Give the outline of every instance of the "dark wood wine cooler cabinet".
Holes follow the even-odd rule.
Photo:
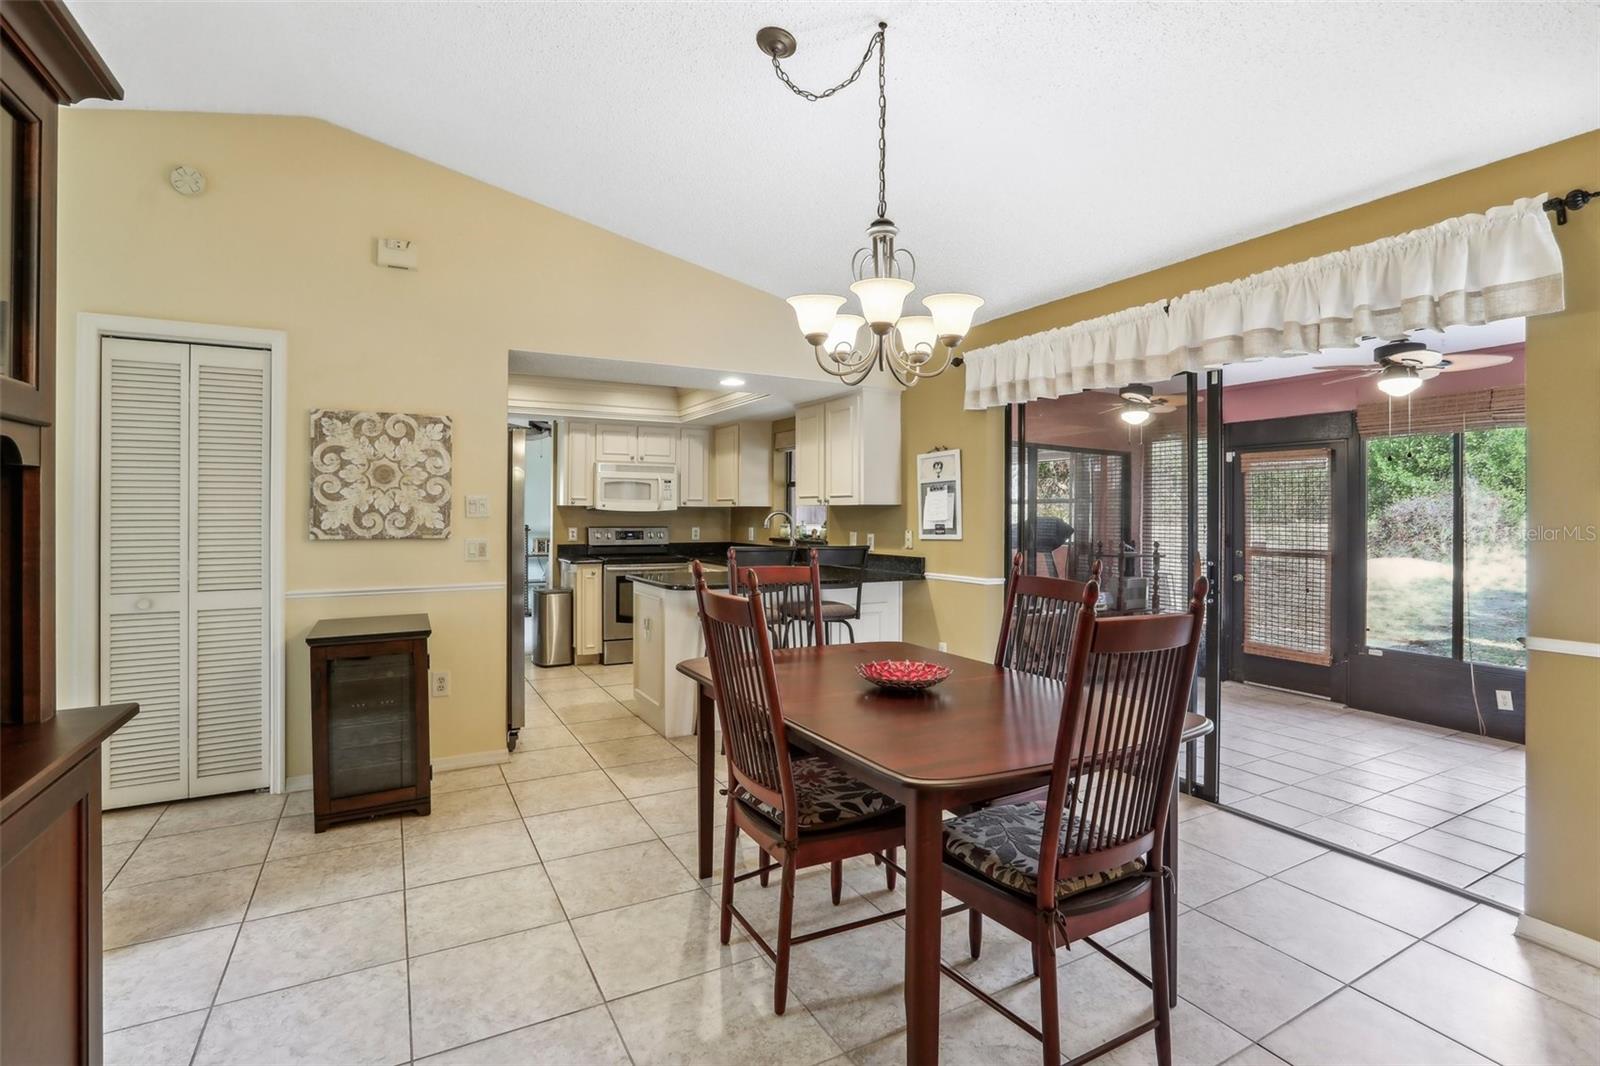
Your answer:
[[[426,815],[430,809],[429,707],[427,642],[432,627],[426,614],[322,620],[306,636],[310,651],[314,776],[314,825],[316,833],[340,822],[406,811]]]

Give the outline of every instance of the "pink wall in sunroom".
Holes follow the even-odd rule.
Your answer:
[[[1360,405],[1386,399],[1372,377],[1337,382],[1340,377],[1348,377],[1351,371],[1341,370],[1276,380],[1250,383],[1225,387],[1223,406],[1224,422],[1232,423],[1353,410]],[[1483,349],[1478,354],[1500,354],[1512,356],[1512,362],[1479,370],[1444,373],[1430,380],[1414,395],[1418,397],[1446,395],[1485,389],[1522,386],[1524,379],[1524,345],[1516,344]],[[1397,401],[1396,411],[1402,410],[1404,401]]]

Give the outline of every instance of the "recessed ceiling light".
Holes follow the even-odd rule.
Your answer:
[[[735,388],[744,386],[746,383],[745,379],[735,376],[730,376],[720,379],[719,384],[724,387]]]

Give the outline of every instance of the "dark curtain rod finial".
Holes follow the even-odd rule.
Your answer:
[[[1600,192],[1587,191],[1580,188],[1571,190],[1565,197],[1550,198],[1542,204],[1542,210],[1555,212],[1557,225],[1566,225],[1568,212],[1580,210],[1592,200],[1600,196]]]

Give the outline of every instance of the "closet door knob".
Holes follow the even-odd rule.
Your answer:
[[[133,604],[137,610],[143,611],[150,610],[154,605],[153,600],[148,597],[141,597]]]

